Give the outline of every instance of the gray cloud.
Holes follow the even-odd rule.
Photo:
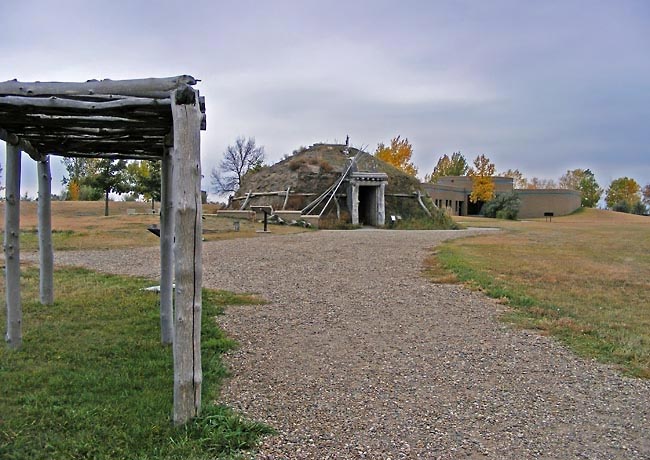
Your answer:
[[[198,89],[207,97],[208,131],[203,134],[203,159],[206,172],[218,163],[221,152],[239,135],[255,136],[273,161],[294,149],[318,141],[343,140],[348,133],[355,145],[367,145],[370,150],[398,134],[409,138],[415,149],[414,159],[422,174],[430,171],[440,155],[460,149],[469,159],[483,152],[495,161],[499,170],[518,168],[529,176],[555,178],[574,167],[592,168],[602,186],[622,175],[632,176],[642,184],[649,183],[650,59],[650,8],[645,1],[604,2],[414,1],[221,1],[196,0],[191,9],[172,1],[48,2],[35,0],[9,3],[3,7],[4,28],[0,29],[1,79],[82,81],[91,78],[131,78],[189,73],[203,80]],[[23,182],[33,190],[34,181],[28,167]]]

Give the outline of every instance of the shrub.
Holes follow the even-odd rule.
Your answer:
[[[630,213],[632,209],[629,202],[625,200],[621,200],[614,204],[612,208],[613,211],[625,213]]]
[[[304,165],[306,164],[306,160],[303,158],[299,158],[292,160],[289,164],[289,168],[291,171],[295,171],[299,169]]]
[[[639,201],[632,206],[631,211],[632,214],[642,215],[646,215],[648,211],[645,204],[643,202]]]
[[[514,191],[509,193],[505,193],[499,194],[494,198],[483,205],[480,214],[486,217],[513,220],[517,218],[520,205],[520,200],[518,196]]]

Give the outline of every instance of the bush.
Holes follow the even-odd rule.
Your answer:
[[[625,213],[630,213],[632,209],[629,202],[625,200],[621,200],[614,204],[612,208],[613,211]]]
[[[635,204],[631,209],[632,214],[642,215],[646,215],[648,211],[645,204],[643,202],[639,201],[635,203]]]
[[[504,193],[496,195],[493,199],[485,203],[482,208],[480,214],[486,217],[513,220],[517,218],[520,205],[520,200],[518,196],[514,191],[509,193]]]

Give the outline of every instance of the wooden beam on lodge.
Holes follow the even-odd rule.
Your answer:
[[[0,140],[5,141],[8,145],[12,145],[17,147],[21,151],[26,152],[30,157],[36,161],[40,161],[45,157],[29,142],[24,140],[2,128],[0,128]]]
[[[53,271],[54,259],[52,241],[51,208],[51,173],[49,155],[44,160],[37,163],[38,179],[38,224],[39,246],[40,278],[40,302],[44,305],[51,305],[54,301],[54,290]]]
[[[0,95],[29,96],[48,96],[55,95],[68,97],[77,96],[111,95],[160,98],[168,98],[170,92],[182,85],[194,85],[199,81],[188,75],[176,76],[177,77],[122,80],[91,80],[81,83],[45,82],[36,82],[28,83],[12,80],[0,83]]]
[[[174,389],[173,420],[176,425],[183,424],[200,414],[202,377],[201,356],[202,266],[202,229],[200,184],[201,178],[200,151],[200,137],[201,115],[197,93],[189,85],[175,90],[172,94],[172,106],[174,147],[172,151],[172,172],[174,188],[173,201],[173,209],[175,236],[174,258],[175,272],[174,339],[173,346],[174,368]]]
[[[5,273],[6,319],[7,325],[5,339],[10,348],[19,349],[22,345],[22,311],[20,285],[20,188],[21,162],[21,150],[15,145],[8,143],[6,147],[6,160],[5,164],[6,172],[5,235],[4,241]]]

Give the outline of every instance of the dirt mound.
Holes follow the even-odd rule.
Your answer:
[[[253,194],[246,205],[270,205],[277,209],[300,210],[338,181],[347,170],[352,158],[356,158],[356,170],[360,172],[374,172],[385,173],[388,177],[385,193],[387,215],[396,214],[406,217],[421,217],[425,215],[417,199],[417,191],[425,195],[417,178],[409,175],[365,152],[339,144],[315,144],[310,147],[298,151],[272,166],[267,166],[244,176],[239,192],[233,199],[231,206],[238,209],[249,192]],[[344,183],[337,193],[339,209],[347,210],[345,197],[346,188]],[[289,198],[285,201],[287,189],[290,189]],[[328,212],[337,211],[333,205],[331,211],[328,207]]]

